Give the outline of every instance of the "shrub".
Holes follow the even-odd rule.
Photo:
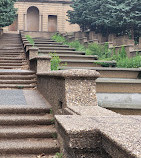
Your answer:
[[[51,38],[51,39],[56,41],[57,42],[62,42],[64,44],[68,43],[67,42],[65,38],[59,34],[55,33],[57,34],[54,34]]]
[[[52,71],[57,70],[59,70],[59,65],[61,61],[59,57],[60,56],[58,56],[54,53],[50,53],[51,58],[52,56],[51,63],[51,69]]]
[[[25,35],[25,37],[28,41],[31,45],[32,43],[33,48],[35,44],[35,43],[31,36],[29,35]]]
[[[77,52],[78,51],[85,51],[85,49],[84,45],[80,44],[81,43],[77,40],[75,41],[73,41],[67,44],[72,48],[75,48]]]

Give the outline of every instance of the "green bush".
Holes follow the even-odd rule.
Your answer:
[[[51,39],[56,41],[57,42],[62,42],[64,44],[68,43],[67,42],[65,38],[59,34],[55,33],[57,34],[54,34],[51,38]]]
[[[57,70],[59,70],[59,65],[61,61],[59,57],[60,56],[58,56],[54,53],[50,53],[51,58],[52,56],[51,63],[51,69],[52,71]]]
[[[35,43],[31,36],[29,35],[25,35],[25,37],[28,41],[31,45],[32,43],[33,48],[35,44]]]
[[[85,51],[85,49],[84,45],[80,44],[81,43],[77,40],[75,41],[73,41],[67,44],[71,47],[69,48],[75,48],[77,52],[78,51]]]

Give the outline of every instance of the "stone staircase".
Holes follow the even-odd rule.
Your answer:
[[[27,88],[35,88],[36,86],[36,77],[34,72],[28,70],[28,65],[25,57],[25,53],[23,48],[21,38],[19,34],[15,34],[8,33],[4,34],[3,35],[0,39],[0,88],[22,88],[20,89]]]
[[[60,58],[61,59],[60,68],[62,70],[61,65],[63,65],[63,67],[95,67],[100,66],[100,64],[96,64],[95,62],[99,63],[103,62],[108,63],[115,63],[112,61],[102,61],[98,60],[98,56],[94,55],[85,55],[85,52],[81,51],[76,51],[75,48],[69,48],[69,46],[64,45],[61,43],[56,42],[50,39],[40,38],[33,38],[35,42],[35,46],[39,48],[39,55],[45,55],[43,56],[50,54],[48,53],[53,53],[57,54]]]
[[[40,157],[49,158],[53,158],[58,151],[59,153],[59,147],[58,143],[56,139],[57,135],[56,131],[54,127],[54,120],[53,116],[50,112],[51,107],[50,106],[40,95],[38,92],[31,90],[17,90],[0,90],[1,95],[0,97],[2,100],[2,94],[5,94],[7,98],[7,102],[3,102],[8,105],[1,105],[3,101],[0,101],[0,157],[3,158],[36,158]],[[19,96],[23,102],[23,105],[19,104],[19,101],[17,100],[12,101],[12,100],[18,92]]]
[[[34,71],[29,71],[21,39],[19,34],[7,34],[9,33],[3,35],[0,39],[0,158],[54,158],[56,154],[60,150],[59,145],[57,139],[57,133],[55,129],[54,120],[50,104],[45,100],[37,90],[35,90],[36,86],[36,75]]]

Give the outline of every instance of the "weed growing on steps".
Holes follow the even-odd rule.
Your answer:
[[[35,43],[31,36],[29,35],[25,35],[25,37],[32,46],[33,48],[35,44]]]
[[[56,153],[55,158],[63,158],[63,153]]]
[[[53,53],[48,54],[52,57],[51,62],[51,69],[52,71],[57,70],[59,70],[59,65],[61,61],[59,57],[60,56],[58,56],[54,53]]]

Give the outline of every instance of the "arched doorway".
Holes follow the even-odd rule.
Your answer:
[[[33,7],[29,7],[27,11],[27,31],[39,31],[39,11],[37,7],[31,6]]]

